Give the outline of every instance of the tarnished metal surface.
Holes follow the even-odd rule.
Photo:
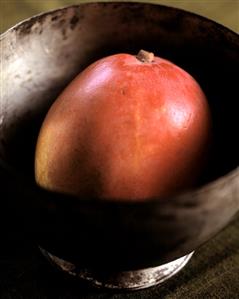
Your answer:
[[[217,24],[203,18],[178,10],[155,5],[118,3],[103,3],[73,6],[37,16],[18,25],[1,36],[2,84],[0,124],[0,156],[3,165],[12,169],[22,177],[7,177],[6,170],[1,169],[2,179],[5,183],[1,188],[8,198],[15,199],[12,206],[24,211],[28,230],[41,240],[41,244],[51,252],[67,260],[78,260],[82,264],[93,267],[109,266],[127,269],[152,266],[175,259],[190,252],[217,233],[229,222],[239,209],[239,146],[237,140],[239,103],[236,97],[238,92],[239,62],[238,54],[239,40],[236,34]],[[35,144],[39,127],[47,110],[58,94],[75,75],[91,62],[103,56],[119,52],[137,53],[140,48],[152,51],[157,55],[170,59],[184,68],[197,79],[207,95],[212,112],[214,127],[214,137],[212,155],[206,171],[202,179],[204,186],[173,198],[132,205],[81,200],[44,192],[33,185],[33,161]]]
[[[47,259],[61,270],[71,275],[86,281],[91,285],[95,287],[102,288],[107,288],[117,290],[117,289],[122,290],[122,289],[135,290],[146,288],[159,284],[163,283],[171,277],[178,273],[188,262],[192,256],[193,252],[189,254],[178,259],[160,266],[143,269],[133,270],[135,271],[108,272],[100,271],[102,272],[90,271],[83,268],[82,269],[80,265],[76,265],[61,259],[40,248],[40,249],[43,254]]]

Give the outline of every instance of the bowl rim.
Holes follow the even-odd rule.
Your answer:
[[[239,31],[238,33],[230,28],[229,28],[222,24],[217,21],[213,20],[208,17],[184,9],[172,6],[162,4],[154,2],[144,0],[144,2],[139,2],[136,0],[119,0],[113,1],[101,0],[97,1],[93,0],[84,0],[84,2],[76,4],[68,5],[64,5],[57,8],[52,9],[45,11],[39,13],[22,20],[10,27],[0,34],[0,40],[5,37],[5,35],[14,30],[18,27],[28,22],[30,22],[37,18],[42,17],[44,17],[53,13],[59,12],[59,11],[71,8],[79,8],[80,6],[89,5],[100,5],[102,4],[107,5],[118,4],[123,5],[125,4],[130,5],[128,4],[137,5],[148,5],[157,6],[184,13],[202,20],[203,21],[210,23],[212,23],[220,28],[221,30],[236,36],[237,38],[239,35]]]

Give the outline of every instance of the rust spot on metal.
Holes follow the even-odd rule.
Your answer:
[[[54,16],[50,19],[53,21],[57,20],[59,17],[58,15]]]
[[[61,32],[62,32],[63,40],[66,40],[67,39],[66,28],[63,28]]]
[[[71,18],[70,23],[70,28],[73,30],[76,26],[79,21],[79,17],[75,15]]]
[[[16,29],[19,35],[28,35],[31,31],[32,26],[35,24],[35,20],[34,19],[30,19],[30,20],[24,23],[19,27]]]

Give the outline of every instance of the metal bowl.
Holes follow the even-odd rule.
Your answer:
[[[130,270],[156,266],[162,263],[166,263],[185,255],[196,249],[226,226],[239,210],[239,148],[238,139],[239,117],[238,85],[239,71],[239,39],[237,34],[214,22],[191,13],[176,9],[152,4],[118,3],[89,3],[63,8],[36,16],[20,23],[1,35],[2,85],[0,124],[1,193],[5,196],[5,214],[15,219],[12,226],[24,232],[53,254],[69,261],[80,263],[84,269],[97,269]],[[35,144],[41,123],[48,109],[57,96],[73,77],[89,64],[99,58],[110,54],[122,52],[137,53],[141,47],[176,63],[194,76],[206,93],[212,113],[213,125],[213,136],[212,154],[198,187],[171,198],[151,200],[147,202],[130,204],[114,202],[102,202],[96,199],[81,199],[45,191],[35,186],[33,166]]]

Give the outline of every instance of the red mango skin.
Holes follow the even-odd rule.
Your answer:
[[[102,59],[92,64],[76,77],[52,105],[43,123],[38,139],[35,158],[35,174],[36,182],[42,187],[49,190],[75,195],[83,199],[94,197],[105,199],[128,201],[143,201],[154,198],[166,197],[180,191],[193,186],[196,182],[201,172],[207,152],[210,137],[211,121],[210,113],[206,98],[197,82],[186,72],[169,61],[155,56],[152,62],[142,62],[135,56],[127,54],[117,54]]]

